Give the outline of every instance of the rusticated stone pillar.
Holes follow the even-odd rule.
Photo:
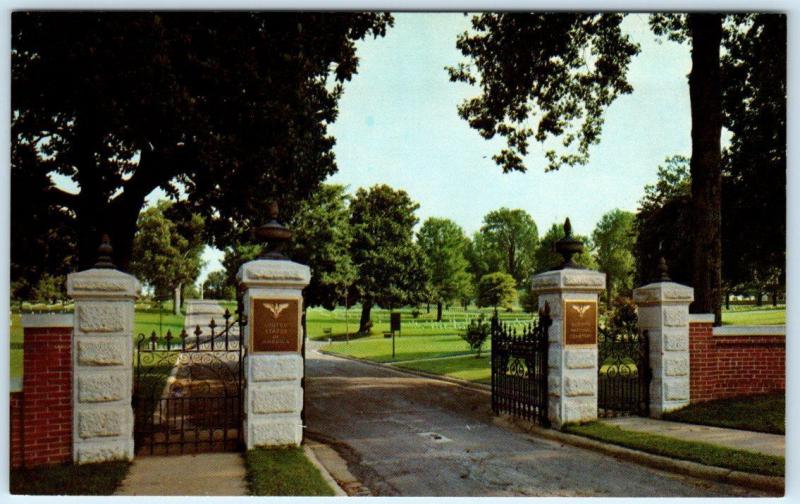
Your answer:
[[[247,449],[264,446],[298,445],[302,442],[303,374],[303,331],[301,321],[303,306],[302,290],[310,281],[310,267],[284,259],[263,259],[245,263],[240,269],[237,276],[245,290],[243,302],[246,321],[244,340],[246,345],[245,366],[245,410],[244,433]]]
[[[549,329],[548,378],[548,417],[553,427],[558,428],[567,423],[587,422],[597,419],[598,400],[597,309],[598,293],[605,288],[605,274],[596,271],[572,268],[564,268],[535,275],[532,279],[532,291],[537,294],[540,310],[547,302],[553,322]],[[570,334],[567,330],[565,310],[569,310]]]
[[[653,374],[650,386],[650,417],[660,418],[663,413],[675,410],[689,404],[690,398],[689,320],[689,305],[693,300],[693,289],[670,281],[662,281],[643,286],[633,290],[634,300],[638,307],[639,330],[648,332],[650,355],[650,366]]]
[[[79,464],[115,460],[130,460],[134,457],[132,396],[132,344],[134,317],[134,303],[141,285],[135,277],[113,269],[96,268],[68,275],[67,284],[68,293],[75,301],[75,309],[72,352],[73,366],[73,461]]]

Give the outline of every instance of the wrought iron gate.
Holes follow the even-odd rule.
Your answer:
[[[243,415],[243,319],[241,303],[235,316],[226,309],[223,316],[224,324],[218,325],[213,318],[207,327],[196,326],[191,335],[185,329],[176,337],[169,330],[162,336],[153,331],[151,335],[139,334],[136,346],[133,402],[135,419],[134,436],[136,452],[140,454],[194,453],[202,451],[224,451],[241,449],[243,439],[242,427]]]
[[[647,331],[638,331],[635,326],[619,329],[599,328],[598,343],[598,416],[611,416],[631,414],[649,416],[649,387],[652,376],[649,360],[649,343]]]
[[[491,374],[492,408],[495,413],[506,413],[545,425],[548,424],[547,360],[548,350],[548,329],[552,323],[549,312],[549,307],[546,303],[544,310],[540,310],[538,320],[523,328],[520,332],[500,322],[495,314],[491,324]]]

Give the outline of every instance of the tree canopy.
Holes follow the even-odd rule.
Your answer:
[[[489,307],[502,308],[508,310],[513,309],[513,304],[517,297],[516,282],[512,276],[503,272],[497,272],[485,275],[481,278],[478,284],[477,295],[477,303],[479,307]]]
[[[315,190],[324,178],[336,171],[328,125],[336,120],[343,83],[351,78],[359,65],[354,42],[368,36],[382,36],[393,21],[391,15],[379,13],[267,12],[59,12],[33,11],[12,14],[12,133],[14,173],[36,172],[38,183],[25,194],[14,194],[30,206],[39,203],[39,194],[48,193],[50,203],[68,211],[75,221],[81,266],[93,263],[101,232],[111,234],[116,265],[128,268],[136,222],[146,196],[159,187],[174,199],[184,198],[207,220],[209,240],[221,248],[231,244],[263,219],[261,202],[266,197],[279,200],[290,216],[296,203]],[[51,185],[54,173],[71,178],[81,190],[74,194]]]
[[[527,283],[536,266],[535,259],[535,252],[539,240],[537,227],[532,217],[525,210],[501,208],[490,212],[484,217],[483,224],[475,241],[476,251],[487,269],[484,273],[500,271],[510,274],[519,285]]]
[[[458,113],[487,140],[499,135],[506,139],[506,148],[492,158],[506,171],[525,171],[530,137],[544,145],[548,170],[588,162],[590,145],[599,142],[605,109],[619,96],[633,90],[627,79],[628,66],[639,49],[621,29],[624,13],[517,13],[481,13],[472,18],[473,31],[462,34],[456,44],[467,60],[449,69],[451,80],[480,86],[481,94],[462,103]],[[780,143],[781,133],[768,133],[771,123],[747,120],[744,110],[753,106],[767,112],[750,112],[750,117],[769,117],[781,123],[785,114],[785,84],[780,83],[773,89],[754,92],[761,77],[785,78],[786,15],[766,14],[729,14],[693,12],[651,15],[650,25],[656,35],[691,46],[692,68],[689,78],[692,128],[691,184],[692,282],[695,292],[693,311],[714,312],[720,324],[722,253],[722,199],[721,132],[724,121],[734,135],[743,137],[748,124],[767,129],[751,143],[750,152],[764,151],[765,140],[771,136],[777,160],[786,143]],[[758,47],[767,52],[776,45],[776,52],[762,59],[753,55]],[[765,71],[771,64],[776,70]]]
[[[309,265],[313,272],[310,283],[304,290],[304,305],[309,306],[322,306],[328,309],[333,309],[339,304],[349,304],[348,294],[356,278],[356,271],[350,252],[353,239],[353,235],[350,223],[350,212],[344,186],[323,184],[310,198],[302,202],[290,225],[293,235],[288,254],[292,260]]]
[[[610,308],[615,295],[624,294],[629,295],[632,288],[635,268],[634,253],[636,239],[634,226],[635,215],[630,212],[616,209],[603,215],[592,233],[592,240],[594,256],[599,270],[606,273],[606,282],[607,306]]]
[[[137,225],[138,229],[134,240],[132,270],[136,276],[154,288],[156,295],[166,295],[183,286],[194,283],[198,276],[203,265],[202,254],[204,247],[203,238],[203,220],[199,215],[193,214],[186,216],[177,211],[177,206],[167,201],[160,201],[157,205],[147,208],[139,217]]]
[[[351,250],[352,258],[357,270],[356,290],[362,306],[362,311],[359,332],[366,332],[369,328],[371,308],[375,303],[385,308],[392,308],[415,303],[427,280],[421,251],[413,239],[414,235],[413,229],[418,221],[415,213],[419,206],[405,191],[394,189],[386,185],[376,185],[368,189],[359,188],[350,205],[351,212],[350,221],[354,237]]]
[[[468,296],[472,280],[467,270],[468,264],[464,254],[467,243],[466,237],[461,227],[449,219],[435,218],[429,218],[423,224],[418,233],[418,243],[425,260],[424,266],[429,274],[432,300],[437,303],[437,321],[442,319],[442,305],[456,299],[461,300]]]

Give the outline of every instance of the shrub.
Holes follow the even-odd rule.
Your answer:
[[[470,321],[464,332],[460,335],[468,344],[472,350],[477,352],[476,358],[480,358],[481,348],[490,335],[491,325],[484,319],[483,314],[476,319]]]
[[[607,327],[617,331],[625,331],[636,332],[638,324],[637,308],[632,298],[620,296],[615,299],[610,310],[607,313]]]

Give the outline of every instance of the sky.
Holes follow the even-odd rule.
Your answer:
[[[484,214],[501,207],[525,209],[535,220],[541,235],[555,222],[561,223],[569,216],[576,233],[589,235],[604,213],[616,208],[635,211],[646,184],[655,183],[658,165],[668,156],[691,154],[689,94],[687,76],[691,68],[689,48],[669,41],[659,42],[647,26],[647,15],[629,15],[622,26],[641,47],[641,53],[633,59],[628,73],[634,92],[618,98],[607,110],[600,143],[591,148],[589,164],[545,173],[544,150],[534,143],[525,161],[528,172],[505,174],[490,158],[503,147],[503,139],[485,141],[458,116],[457,107],[464,99],[479,93],[478,89],[462,83],[450,83],[445,67],[465,60],[455,46],[457,35],[470,28],[470,17],[454,13],[395,13],[395,24],[383,38],[360,40],[356,47],[360,61],[357,75],[347,84],[339,105],[340,115],[330,129],[337,142],[334,148],[339,171],[326,181],[346,185],[349,193],[380,183],[403,189],[421,205],[417,213],[421,223],[431,216],[451,218],[470,235],[480,228]],[[208,262],[200,278],[220,267],[221,252],[208,248],[203,257]]]
[[[458,116],[457,107],[465,99],[479,93],[479,88],[449,81],[446,67],[465,60],[455,46],[457,36],[470,28],[470,17],[459,13],[396,13],[394,25],[383,38],[358,41],[359,72],[346,84],[339,106],[339,117],[329,130],[336,139],[334,150],[339,171],[325,182],[347,185],[349,193],[381,182],[404,190],[421,205],[417,213],[420,223],[432,216],[450,218],[471,235],[481,227],[484,214],[501,207],[525,209],[534,219],[541,235],[554,223],[569,217],[577,234],[589,235],[604,213],[617,208],[634,211],[646,185],[656,182],[657,167],[669,156],[691,154],[689,94],[687,76],[691,68],[689,46],[657,40],[647,25],[647,14],[627,15],[622,27],[641,47],[641,53],[632,60],[627,76],[634,92],[620,97],[607,109],[600,143],[591,148],[589,164],[545,173],[544,149],[534,141],[525,160],[528,172],[505,174],[490,158],[504,146],[503,138],[485,141]],[[210,271],[221,269],[222,252],[207,246],[202,258],[206,261],[198,282],[202,282]],[[150,204],[166,196],[158,189],[147,198]],[[77,189],[72,181],[57,181],[71,190]]]

